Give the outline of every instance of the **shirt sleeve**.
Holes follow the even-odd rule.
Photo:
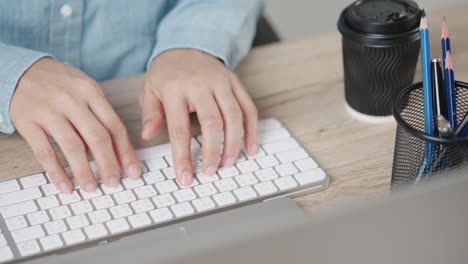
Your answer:
[[[263,10],[263,0],[180,0],[175,2],[173,6],[161,22],[157,30],[156,43],[147,64],[147,69],[155,57],[162,52],[169,49],[178,48],[191,48],[203,51],[223,61],[229,69],[234,69],[240,62],[243,57],[248,53],[255,35],[257,22]]]
[[[0,43],[0,133],[13,133],[15,130],[14,126],[11,121],[9,112],[11,100],[18,81],[27,69],[34,63],[41,58],[51,56],[48,54],[23,48]]]

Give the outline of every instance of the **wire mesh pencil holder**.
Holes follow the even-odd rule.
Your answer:
[[[430,136],[424,132],[424,121],[422,83],[420,82],[412,85],[401,91],[394,101],[393,110],[393,114],[397,122],[397,127],[393,163],[391,184],[393,189],[403,186],[414,186],[429,180],[440,179],[445,175],[468,164],[468,137],[445,138],[436,136]],[[468,83],[456,81],[456,88],[457,124],[459,124],[468,110]]]

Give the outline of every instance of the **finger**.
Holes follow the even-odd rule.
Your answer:
[[[37,125],[32,123],[30,123],[25,126],[16,126],[19,132],[27,142],[30,146],[36,158],[49,176],[54,184],[61,192],[65,193],[69,193],[73,190],[73,185],[69,177],[65,171],[49,141],[48,137],[44,130]]]
[[[96,161],[101,179],[103,180],[104,184],[110,187],[116,187],[120,181],[120,173],[119,164],[114,149],[111,137],[106,129],[99,121],[93,113],[87,108],[70,107],[74,110],[66,112],[67,117],[79,133],[89,148],[95,161]]]
[[[88,162],[85,145],[73,127],[65,117],[54,116],[47,118],[47,122],[44,125],[49,133],[55,140],[61,149],[71,168],[73,173],[81,187],[83,189],[87,192],[94,192],[97,188],[96,180]]]
[[[130,141],[126,128],[112,107],[103,96],[97,96],[90,104],[90,109],[96,116],[100,122],[107,130],[111,138],[115,153],[122,169],[129,178],[138,178],[142,172],[141,165],[134,148]]]
[[[140,98],[140,103],[142,114],[142,138],[148,140],[155,136],[157,132],[161,129],[163,122],[164,112],[161,101],[156,97],[152,91],[147,91],[149,90],[145,88]]]
[[[223,123],[219,109],[214,98],[210,95],[208,96],[204,95],[199,97],[198,95],[192,97],[191,100],[194,105],[201,126],[202,136],[202,144],[203,166],[203,171],[205,175],[210,176],[214,175],[218,168],[220,161],[223,127]]]
[[[224,139],[223,162],[223,166],[229,167],[233,166],[238,157],[242,142],[242,135],[243,131],[242,124],[242,113],[239,105],[236,99],[232,93],[231,87],[228,89],[217,89],[214,91],[215,99],[223,117],[224,127]]]
[[[257,151],[257,135],[258,115],[256,107],[240,81],[236,75],[233,72],[231,75],[231,81],[233,88],[233,92],[241,108],[243,115],[244,137],[245,147],[249,156],[255,156]]]
[[[185,186],[191,185],[193,181],[191,153],[191,143],[190,122],[187,103],[183,97],[179,96],[173,96],[164,101],[164,108],[166,112],[170,140],[173,153],[173,158],[175,170],[179,183]]]

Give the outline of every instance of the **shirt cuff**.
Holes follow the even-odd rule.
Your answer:
[[[234,36],[228,33],[209,29],[191,28],[185,27],[174,28],[169,31],[174,33],[169,37],[165,36],[164,38],[157,39],[156,44],[148,61],[147,70],[156,56],[167,50],[177,48],[187,48],[196,49],[207,53],[221,60],[228,68],[233,69],[238,65],[240,61],[236,61],[234,54],[236,53],[233,40]]]
[[[44,53],[18,47],[3,45],[0,44],[0,61],[2,62],[0,66],[0,132],[10,134],[15,131],[15,127],[11,121],[9,112],[11,100],[16,87],[19,80],[28,68],[41,58],[51,56],[51,55]]]

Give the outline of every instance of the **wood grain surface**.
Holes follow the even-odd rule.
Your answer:
[[[311,209],[359,199],[368,199],[374,195],[388,193],[391,174],[396,123],[392,122],[385,124],[368,124],[353,119],[345,109],[341,48],[341,36],[337,31],[313,36],[297,41],[269,45],[254,49],[242,63],[237,71],[258,107],[260,118],[274,117],[280,119],[306,147],[331,178],[331,186],[325,191],[296,198],[300,205]],[[137,97],[143,82],[144,74],[102,83],[102,87],[110,101],[128,128],[132,141],[137,148],[168,142],[166,128],[153,140],[145,142],[140,138],[141,124]],[[468,19],[466,15],[467,5],[460,5],[428,12],[431,34],[432,53],[434,57],[440,57],[440,23],[443,15],[447,16],[450,29],[455,69],[457,79],[468,81]],[[16,133],[12,135],[0,135],[0,180],[31,174],[42,170],[24,140]],[[198,125],[193,121],[193,133],[199,133]],[[419,65],[415,80],[421,80]]]

